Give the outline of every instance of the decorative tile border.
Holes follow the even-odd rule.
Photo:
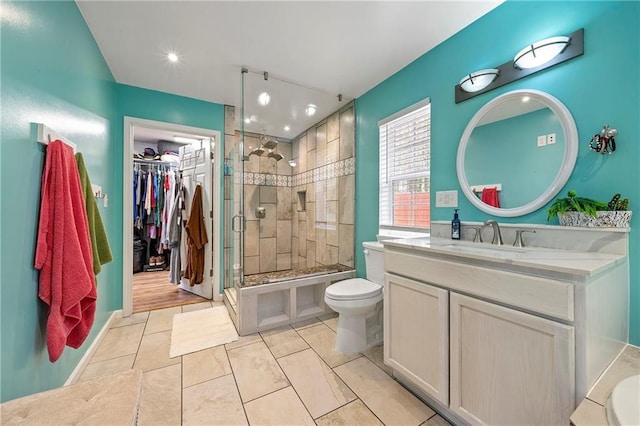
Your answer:
[[[292,183],[293,186],[297,186],[326,180],[355,173],[355,156],[347,159],[332,163],[304,172],[294,175]]]
[[[245,172],[243,178],[244,184],[257,185],[268,186],[287,187],[291,187],[292,177],[287,175],[266,174],[262,173],[255,173]],[[240,183],[240,179],[237,175],[234,180],[235,183]]]
[[[326,180],[355,173],[355,157],[350,158],[312,169],[292,176],[271,174],[245,172],[243,178],[244,184],[268,186],[287,187],[297,186]],[[240,177],[235,175],[234,183],[240,183]]]

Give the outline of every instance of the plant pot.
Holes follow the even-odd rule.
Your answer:
[[[598,211],[596,217],[580,212],[566,212],[563,214],[558,214],[559,221],[561,226],[586,227],[604,227],[625,228],[629,227],[629,223],[632,215],[632,211]]]

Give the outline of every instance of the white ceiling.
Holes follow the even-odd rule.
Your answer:
[[[352,99],[358,97],[420,56],[500,4],[502,0],[486,1],[415,1],[411,2],[325,1],[88,1],[77,0],[77,4],[117,82],[227,105],[241,106],[241,67],[247,67],[245,87],[245,116],[255,118],[245,129],[254,132],[292,138]],[[255,99],[262,90],[271,94],[271,102],[267,108],[258,105]],[[318,112],[310,119],[302,111],[310,102],[318,106]],[[168,63],[166,53],[174,51],[181,57],[177,64]],[[270,74],[266,82],[262,74],[265,70]],[[337,94],[343,94],[343,101],[338,103]],[[289,125],[292,129],[285,133],[283,125]]]

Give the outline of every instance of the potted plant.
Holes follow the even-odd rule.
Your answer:
[[[558,198],[551,205],[548,210],[548,221],[557,216],[561,225],[566,226],[593,227],[628,227],[632,212],[628,210],[629,201],[628,198],[622,199],[620,194],[615,194],[609,202],[604,202],[582,197],[578,197],[575,191],[569,190],[566,198]]]

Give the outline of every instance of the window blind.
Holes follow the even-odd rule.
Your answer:
[[[430,225],[430,101],[426,99],[379,122],[380,170],[379,221],[380,229],[387,228],[427,230]]]

